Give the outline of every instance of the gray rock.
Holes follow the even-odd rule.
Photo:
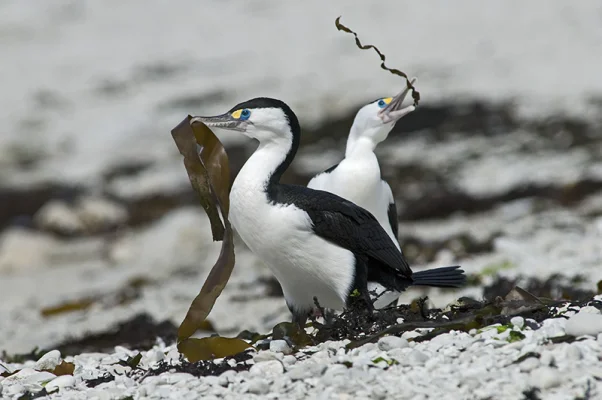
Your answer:
[[[293,353],[291,348],[285,340],[272,340],[269,345],[269,347],[270,351],[282,353],[286,355]]]
[[[602,314],[597,314],[589,312],[580,312],[570,317],[566,323],[565,330],[567,335],[577,336],[590,335],[595,337],[602,332]]]
[[[385,336],[380,338],[378,342],[378,348],[383,351],[389,351],[393,349],[400,348],[405,348],[410,346],[407,340],[403,338],[395,336]]]

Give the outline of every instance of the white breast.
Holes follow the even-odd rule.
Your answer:
[[[271,270],[280,283],[288,304],[298,310],[306,311],[313,307],[313,297],[316,296],[321,306],[338,310],[343,308],[355,275],[355,258],[351,252],[327,242],[313,233],[310,219],[304,211],[292,205],[271,205],[263,188],[246,179],[239,173],[233,185],[230,196],[230,220],[244,242]]]

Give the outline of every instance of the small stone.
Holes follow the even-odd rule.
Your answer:
[[[265,377],[268,376],[276,376],[281,375],[284,371],[283,365],[280,361],[276,360],[270,360],[254,364],[249,371],[251,375],[260,375]]]
[[[302,380],[314,377],[323,375],[327,368],[327,365],[321,364],[307,364],[305,365],[297,365],[288,372],[287,374],[290,379],[294,381],[297,380]]]
[[[253,356],[253,360],[257,363],[265,362],[267,361],[278,360],[283,357],[282,353],[276,353],[269,351],[261,351],[259,352]]]
[[[580,311],[580,312],[570,317],[566,323],[565,331],[567,335],[571,335],[576,337],[586,335],[590,335],[595,337],[602,332],[602,314],[597,314],[589,312],[584,312]]]
[[[414,365],[423,365],[429,358],[426,354],[422,352],[417,350],[413,350],[408,356],[409,361]]]
[[[59,376],[51,381],[47,383],[45,387],[46,391],[50,393],[56,390],[65,389],[63,388],[73,387],[75,384],[75,378],[70,375],[62,375],[64,376]]]
[[[6,228],[0,236],[0,271],[7,270],[5,271],[29,269],[47,265],[51,255],[59,244],[57,240],[47,234],[18,227]]]
[[[577,361],[581,359],[582,359],[583,355],[580,348],[575,344],[570,344],[566,349],[566,357],[570,360]]]
[[[263,395],[267,394],[269,391],[270,387],[268,383],[263,379],[254,379],[249,382],[248,388],[248,392],[252,394]]]
[[[37,371],[48,370],[54,370],[55,367],[61,363],[61,354],[59,350],[51,350],[42,356],[36,363],[34,367]]]
[[[539,360],[542,365],[547,366],[551,366],[555,363],[555,359],[554,356],[551,351],[542,351],[541,355]]]
[[[79,200],[78,203],[76,212],[80,219],[85,225],[87,229],[93,232],[101,231],[108,228],[113,227],[126,222],[128,215],[127,210],[122,206],[109,200],[101,198],[86,197]]]
[[[83,226],[82,222],[72,208],[64,202],[59,200],[53,200],[48,202],[34,215],[33,220],[37,226],[43,229],[60,232],[66,234],[71,234],[83,231]]]
[[[285,340],[272,340],[269,345],[269,349],[273,352],[282,353],[287,355],[292,353],[292,349],[291,348]]]
[[[534,357],[529,357],[520,363],[519,367],[520,371],[525,372],[529,372],[540,366],[540,360]]]
[[[14,396],[19,395],[25,392],[26,388],[22,385],[19,383],[15,383],[17,384],[7,385],[7,389],[4,391],[6,395],[10,396]]]
[[[419,332],[415,331],[407,331],[403,333],[401,337],[406,340],[408,339],[417,337],[422,335]]]
[[[297,361],[296,357],[292,355],[288,355],[284,356],[282,361],[283,361],[285,365],[289,366],[295,364]]]
[[[522,329],[525,323],[525,322],[524,318],[519,316],[514,316],[510,321],[512,325],[520,329]]]
[[[387,351],[398,348],[405,348],[410,346],[407,340],[400,337],[394,336],[386,336],[379,339],[378,344],[378,348],[383,351]]]
[[[530,382],[531,386],[540,388],[545,389],[549,389],[558,386],[561,382],[561,377],[556,369],[549,367],[541,367],[531,371],[530,376]]]
[[[146,354],[146,363],[150,364],[154,364],[159,362],[165,359],[165,354],[161,351],[157,349],[150,349]]]
[[[579,313],[602,314],[602,311],[597,308],[593,306],[585,306],[579,310]]]

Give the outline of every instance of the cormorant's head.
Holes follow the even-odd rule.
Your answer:
[[[402,104],[410,89],[407,87],[394,97],[380,98],[366,105],[360,109],[356,115],[351,131],[355,139],[366,138],[370,139],[375,145],[385,140],[397,121],[416,109],[413,105],[402,107]],[[414,84],[417,78],[413,78],[410,82]]]
[[[210,117],[193,117],[191,123],[198,121],[202,122],[210,128],[217,128],[240,132],[261,142],[267,142],[281,139],[294,140],[299,135],[300,129],[297,117],[288,105],[282,101],[275,99],[262,97],[253,99],[240,103],[224,114]]]

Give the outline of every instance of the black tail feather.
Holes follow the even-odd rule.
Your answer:
[[[412,276],[412,285],[442,287],[460,287],[464,285],[466,281],[466,276],[460,266],[449,266],[447,267],[443,267],[431,269],[423,271],[414,272]]]

